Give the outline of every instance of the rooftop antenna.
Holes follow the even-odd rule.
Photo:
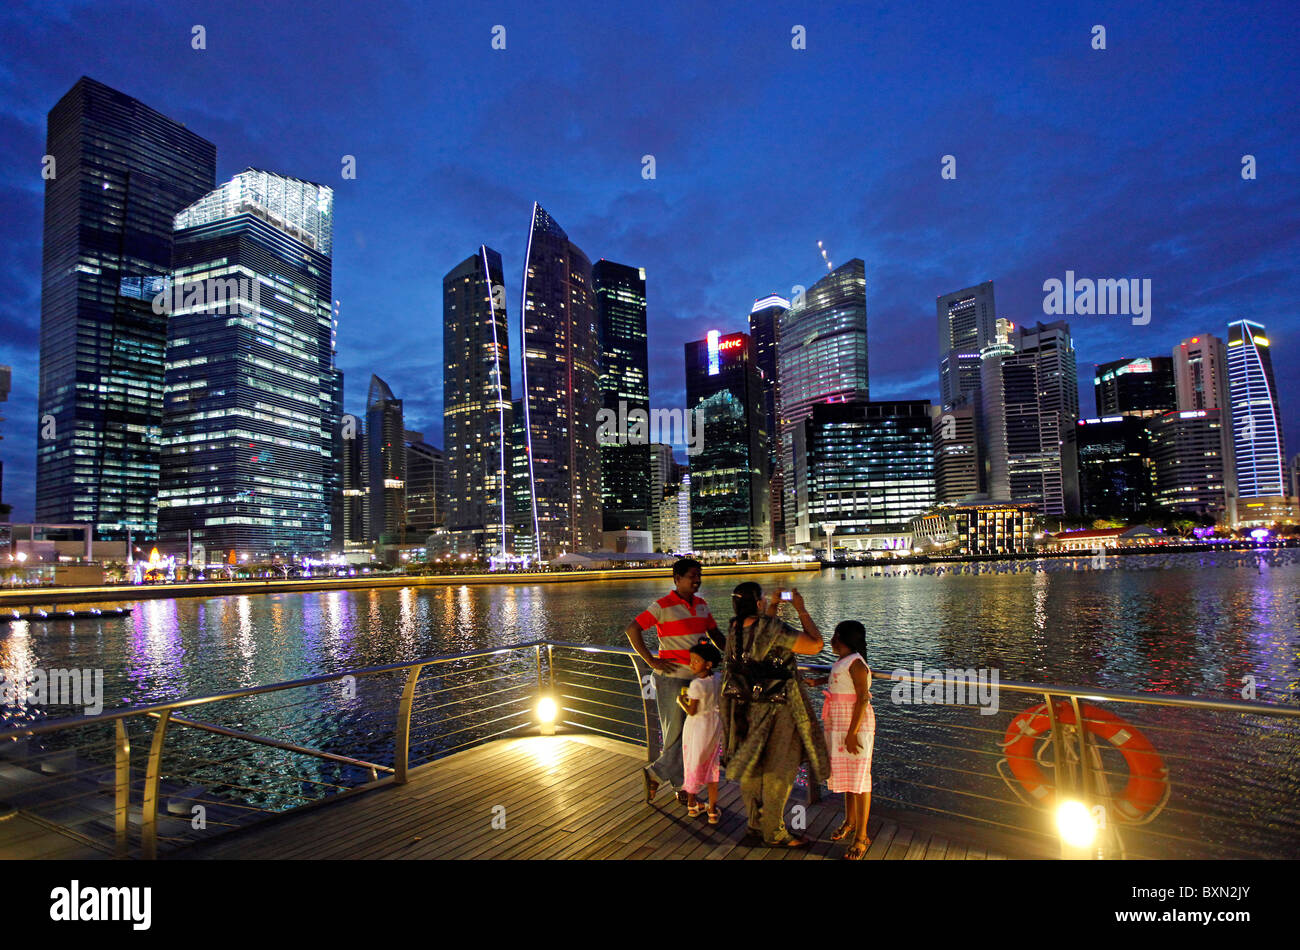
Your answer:
[[[829,271],[833,271],[833,265],[821,240],[818,240],[818,246],[822,257]]]

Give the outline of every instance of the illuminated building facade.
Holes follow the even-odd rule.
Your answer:
[[[458,550],[486,556],[512,551],[511,487],[512,455],[510,436],[513,419],[505,287],[500,254],[491,248],[482,245],[443,278],[443,397],[444,453],[447,473],[445,525],[450,533],[457,536]]]
[[[1094,390],[1098,415],[1102,417],[1125,415],[1147,418],[1160,415],[1177,408],[1172,357],[1149,357],[1113,361],[1097,366],[1094,381]]]
[[[372,374],[368,393],[365,426],[365,451],[362,459],[363,477],[367,487],[367,509],[366,532],[368,540],[386,544],[402,543],[405,539],[406,509],[406,459],[403,402],[395,397],[387,382]]]
[[[975,286],[940,296],[936,302],[938,323],[940,392],[942,407],[951,408],[965,403],[977,404],[980,384],[980,348],[991,340],[996,317],[993,281],[985,281]]]
[[[596,436],[596,417],[601,404],[599,381],[600,353],[590,261],[544,209],[534,203],[526,255],[521,304],[523,402],[531,494],[530,503],[534,552],[546,560],[566,552],[594,552],[602,541],[599,445]]]
[[[181,551],[189,530],[194,544],[203,546],[209,560],[232,551],[252,557],[321,553],[329,547],[339,383],[334,365],[331,277],[333,192],[329,187],[250,168],[177,214],[165,368],[161,483],[158,491],[160,543]]]
[[[1227,411],[1223,409],[1203,409],[1170,412],[1149,421],[1151,454],[1156,476],[1155,496],[1157,505],[1174,513],[1212,516],[1220,523],[1230,526],[1237,524],[1237,491],[1233,460],[1231,434]]]
[[[831,527],[838,546],[860,548],[905,546],[905,534],[910,521],[936,504],[930,405],[928,400],[817,404],[795,435],[807,458],[807,487],[800,486],[800,506],[807,509],[814,543],[825,540],[826,527]]]
[[[687,409],[702,418],[703,433],[701,450],[691,458],[690,481],[691,542],[695,550],[710,552],[764,551],[770,542],[770,522],[763,387],[749,336],[743,332],[724,335],[711,330],[705,339],[685,344]]]
[[[769,496],[772,530],[771,541],[775,549],[785,548],[783,488],[777,409],[778,387],[778,344],[780,319],[790,307],[790,301],[776,294],[755,300],[749,316],[749,328],[764,389],[765,429],[768,436]]]
[[[215,186],[215,145],[129,96],[83,76],[48,113],[45,151],[55,162],[45,184],[38,417],[42,420],[37,444],[35,509],[38,522],[90,523],[99,538],[152,538],[157,528],[167,315],[153,311],[152,298],[170,274],[175,214]]]
[[[1149,434],[1145,418],[1137,415],[1117,415],[1078,421],[1077,444],[1082,514],[1096,518],[1126,518],[1154,505],[1155,471],[1150,456]]]
[[[796,432],[818,402],[865,401],[869,400],[865,263],[856,257],[819,280],[780,317],[777,348],[778,408],[786,546],[806,546],[813,543],[808,510],[799,507],[800,487],[807,484],[806,460],[796,445]]]
[[[599,381],[603,407],[622,419],[635,410],[649,413],[648,359],[646,321],[646,284],[644,268],[633,267],[602,259],[591,267],[601,360]],[[637,441],[637,433],[619,432],[617,442],[599,445],[603,531],[651,530],[650,446],[647,437]]]
[[[1243,318],[1230,324],[1227,345],[1227,358],[1234,462],[1238,495],[1238,517],[1243,525],[1264,525],[1274,520],[1295,520],[1295,499],[1288,495],[1286,459],[1277,388],[1272,365],[1270,344],[1263,325]]]
[[[1226,348],[1221,338],[1208,334],[1201,334],[1183,341],[1173,349],[1172,359],[1175,386],[1176,410],[1228,409],[1228,373]]]

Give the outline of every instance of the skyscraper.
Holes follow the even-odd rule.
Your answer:
[[[6,402],[9,395],[11,383],[11,366],[0,366],[0,403]],[[0,458],[0,517],[6,516],[10,508],[3,503],[3,460]],[[4,416],[0,413],[0,441],[3,441],[3,430]]]
[[[696,550],[712,552],[743,551],[765,549],[770,541],[766,435],[764,428],[763,390],[749,335],[740,332],[724,336],[711,330],[705,339],[685,344],[687,407],[704,427],[700,451],[692,457],[690,475],[691,542]]]
[[[1154,504],[1155,475],[1145,417],[1134,414],[1079,420],[1077,424],[1077,448],[1079,464],[1080,501],[1082,514],[1094,517],[1124,518],[1138,513]]]
[[[863,260],[855,258],[823,277],[808,290],[802,300],[795,300],[779,322],[778,351],[778,410],[780,430],[786,545],[807,545],[812,542],[807,509],[798,509],[798,486],[806,484],[805,460],[795,442],[796,430],[818,402],[868,401],[867,313],[865,299],[865,266]]]
[[[502,263],[499,253],[482,245],[443,278],[443,331],[444,449],[447,471],[447,527],[462,551],[488,556],[510,552],[512,544],[510,487],[511,461],[510,431],[513,423],[507,317]]]
[[[769,472],[769,506],[771,513],[773,547],[781,549],[785,547],[783,503],[783,483],[777,410],[778,375],[778,344],[780,319],[790,307],[790,301],[776,294],[755,300],[749,316],[749,326],[755,352],[755,358],[761,374],[764,389],[765,431],[767,435]]]
[[[1222,523],[1233,525],[1237,520],[1236,480],[1233,469],[1232,444],[1226,409],[1213,408],[1170,412],[1149,421],[1152,459],[1155,467],[1157,505],[1175,513],[1213,516]]]
[[[1078,393],[1075,356],[1068,325],[1060,321],[1028,327],[1005,326],[1009,332],[997,331],[997,341],[981,350],[981,406],[985,430],[981,443],[988,459],[987,492],[993,499],[1033,503],[1047,515],[1075,515],[1079,510],[1077,443]]]
[[[601,360],[599,381],[603,408],[622,420],[635,410],[649,414],[648,365],[646,321],[646,285],[644,269],[600,259],[591,269]],[[615,442],[600,445],[603,531],[650,530],[650,451],[648,433],[618,431]]]
[[[800,441],[806,446],[807,487],[799,486],[801,506],[808,510],[813,543],[824,542],[827,527],[833,528],[833,538],[856,549],[905,547],[910,519],[923,514],[936,504],[930,404],[928,400],[911,401],[818,403],[801,425]]]
[[[406,436],[406,499],[407,541],[422,541],[436,528],[444,526],[445,521],[446,468],[444,456],[440,449],[425,442],[422,433],[407,431]]]
[[[1228,374],[1226,349],[1221,338],[1208,334],[1200,334],[1182,342],[1173,349],[1172,357],[1175,386],[1176,408],[1181,411],[1228,408]]]
[[[372,374],[367,398],[365,452],[362,460],[363,476],[367,486],[367,540],[390,544],[403,542],[406,520],[406,459],[403,402],[395,397],[388,383]]]
[[[1238,517],[1242,524],[1267,524],[1277,520],[1294,520],[1295,500],[1288,495],[1286,457],[1270,343],[1263,324],[1242,319],[1230,323],[1227,356],[1234,462],[1238,495]]]
[[[1177,405],[1173,361],[1169,356],[1117,360],[1098,365],[1093,382],[1098,416],[1105,417],[1122,415],[1149,418],[1175,409]]]
[[[979,494],[979,457],[977,437],[977,407],[968,402],[946,409],[938,405],[931,408],[932,423],[932,444],[934,459],[935,496],[938,503],[958,501]]]
[[[536,202],[533,207],[521,299],[521,332],[525,432],[530,472],[532,532],[539,556],[548,559],[564,552],[595,551],[601,542],[600,456],[596,436],[596,416],[600,405],[599,372],[600,355],[589,258],[575,246],[551,216]]]
[[[161,483],[158,492],[160,540],[177,549],[188,532],[211,553],[235,551],[255,555],[323,552],[329,545],[336,430],[331,306],[332,192],[329,187],[250,168],[176,214],[173,284],[165,293],[171,308],[167,337]]]
[[[940,296],[936,302],[938,324],[940,389],[942,408],[950,408],[965,403],[977,403],[980,383],[980,348],[993,341],[996,316],[993,281],[985,281],[975,286]]]
[[[651,501],[650,528],[652,535],[652,546],[654,550],[664,550],[662,532],[659,518],[660,504],[674,482],[672,478],[674,462],[671,445],[664,443],[653,443],[649,446],[650,452],[650,497]]]
[[[55,162],[45,183],[39,398],[40,423],[36,465],[36,519],[48,522],[92,524],[99,538],[150,537],[156,532],[163,402],[163,366],[168,320],[150,305],[171,271],[174,215],[215,187],[215,145],[137,100],[83,76],[48,114],[46,152]]]

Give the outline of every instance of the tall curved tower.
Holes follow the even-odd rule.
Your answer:
[[[521,294],[521,331],[525,449],[528,459],[531,488],[531,531],[537,555],[547,559],[564,552],[597,550],[601,536],[600,456],[596,436],[596,416],[600,407],[599,376],[599,344],[590,260],[537,202],[533,207]]]

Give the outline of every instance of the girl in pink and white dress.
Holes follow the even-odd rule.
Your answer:
[[[854,833],[854,842],[844,857],[851,860],[863,859],[871,841],[866,834],[872,786],[871,766],[875,729],[875,719],[870,697],[871,673],[865,659],[865,629],[860,622],[842,621],[836,628],[831,641],[831,649],[839,658],[832,667],[828,678],[811,682],[826,682],[823,722],[830,757],[831,773],[828,783],[828,790],[845,794],[845,820],[831,838],[838,841]]]
[[[721,813],[717,806],[717,791],[720,774],[720,758],[722,749],[723,727],[719,706],[721,673],[714,670],[722,662],[722,656],[715,646],[705,640],[690,648],[689,663],[693,676],[689,685],[678,698],[679,704],[687,714],[682,739],[684,778],[683,786],[688,795],[687,806],[688,816],[694,817],[706,810],[709,824],[718,824]],[[696,796],[706,788],[708,792],[707,811]]]

